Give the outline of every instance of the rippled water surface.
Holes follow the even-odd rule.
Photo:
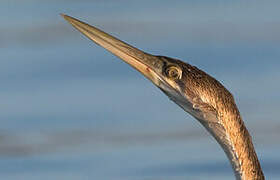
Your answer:
[[[184,60],[204,70],[219,80],[233,93],[244,120],[251,134],[266,177],[273,180],[280,179],[279,111],[280,91],[279,79],[280,53],[280,14],[278,1],[237,1],[227,2],[215,0],[211,1],[149,1],[145,0],[134,2],[126,0],[116,1],[111,0],[105,1],[62,1],[4,0],[0,2],[0,80],[1,84],[0,93],[0,179],[11,180],[26,179],[30,180],[67,179],[141,180],[168,179],[176,180],[195,179],[211,179],[215,180],[234,179],[234,175],[223,151],[214,140],[198,122],[179,108],[140,74],[112,55],[88,40],[75,30],[60,17],[58,13],[65,13],[81,19],[100,28],[141,49],[150,53],[164,55]]]

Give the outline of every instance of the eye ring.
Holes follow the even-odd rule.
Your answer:
[[[181,69],[175,66],[170,66],[166,68],[165,72],[168,77],[172,79],[181,79],[182,73]]]

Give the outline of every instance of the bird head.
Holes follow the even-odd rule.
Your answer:
[[[118,57],[144,75],[148,79],[165,93],[169,98],[180,106],[192,115],[200,120],[204,119],[202,111],[205,106],[206,105],[202,106],[203,100],[200,92],[197,92],[197,88],[192,88],[191,86],[199,85],[199,80],[206,74],[195,67],[188,64],[182,61],[175,59],[163,56],[157,56],[146,53],[114,37],[102,31],[95,27],[89,25],[81,21],[66,15],[62,15],[65,19],[77,29],[97,44],[103,47]],[[207,96],[203,99],[207,101]]]

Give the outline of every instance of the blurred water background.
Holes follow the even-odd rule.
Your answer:
[[[197,121],[178,107],[141,75],[117,58],[84,37],[60,17],[58,13],[65,13],[94,25],[143,50],[153,54],[164,55],[184,60],[204,70],[222,82],[234,95],[244,120],[251,134],[266,177],[272,180],[280,179],[280,132],[279,112],[280,90],[279,80],[280,52],[280,2],[276,0],[223,1],[219,0],[208,1],[198,0],[181,1],[177,0],[170,1],[88,0],[75,1],[65,0],[58,1],[52,0],[1,0],[0,5],[0,108],[0,179],[11,180],[99,179],[106,180],[154,180],[213,179],[217,180],[234,179],[230,165],[224,153],[215,141]]]

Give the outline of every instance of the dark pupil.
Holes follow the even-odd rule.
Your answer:
[[[175,69],[170,69],[169,72],[169,76],[173,78],[177,78],[178,74],[177,70]]]

